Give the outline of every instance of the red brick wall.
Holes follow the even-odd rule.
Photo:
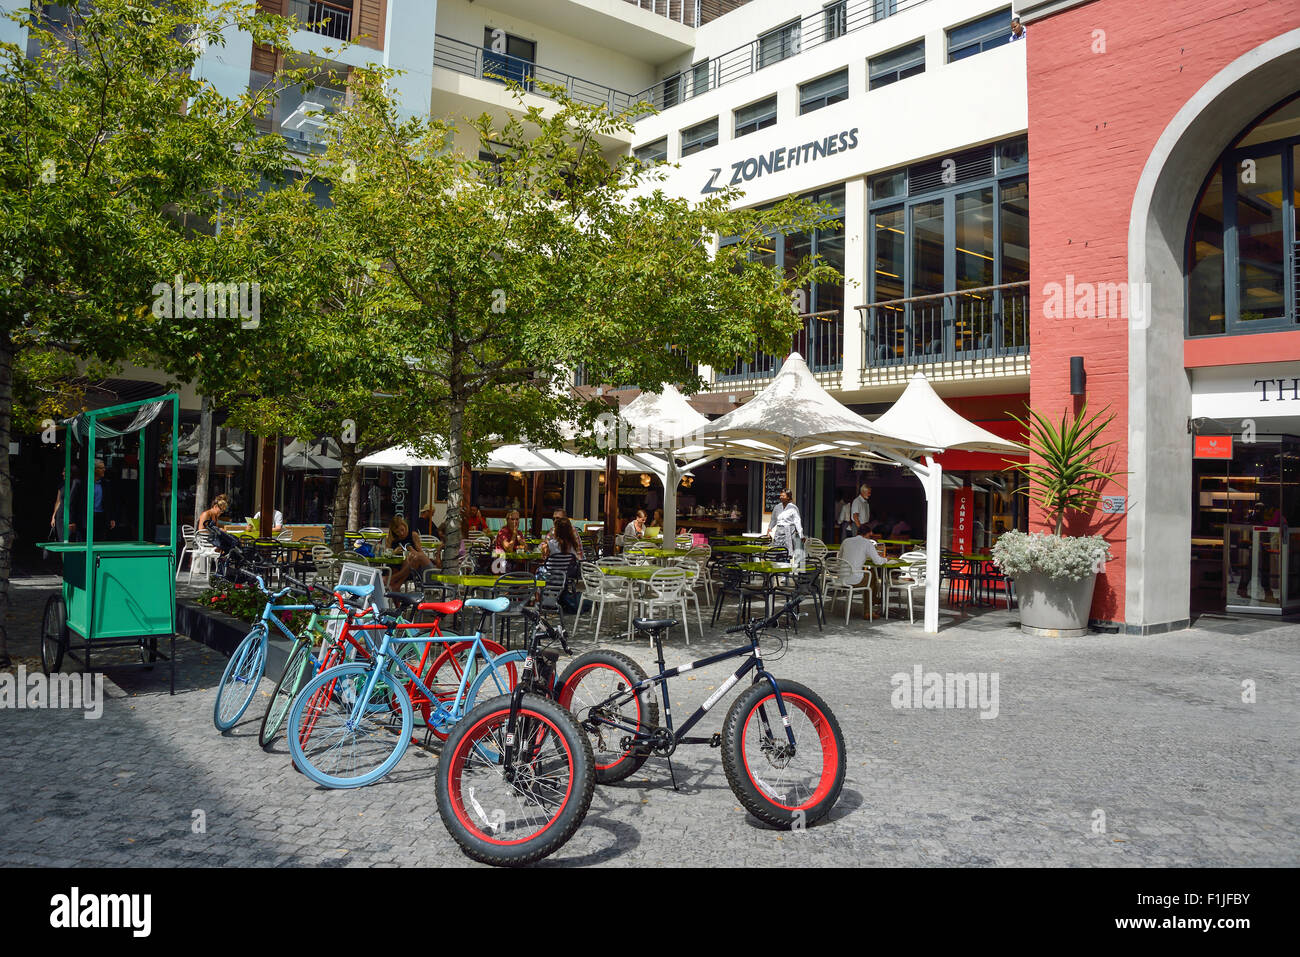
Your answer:
[[[1054,419],[1075,405],[1069,393],[1069,356],[1085,356],[1089,412],[1108,406],[1117,414],[1106,437],[1114,442],[1116,470],[1127,470],[1128,324],[1125,318],[1046,318],[1046,286],[1073,276],[1076,283],[1126,282],[1129,216],[1136,185],[1153,146],[1174,115],[1203,84],[1234,59],[1263,42],[1300,26],[1300,0],[1098,0],[1030,24],[1027,48],[1031,201],[1031,405]],[[1091,616],[1101,620],[1124,621],[1125,520],[1097,513],[1071,524],[1070,532],[1106,534],[1115,557],[1098,583]],[[1032,516],[1040,528],[1046,525],[1040,509]],[[1215,157],[1206,156],[1206,173]]]

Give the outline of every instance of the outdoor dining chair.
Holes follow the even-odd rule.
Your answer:
[[[686,573],[687,581],[684,593],[688,604],[694,606],[697,616],[697,623],[699,627],[699,634],[703,636],[702,616],[699,597],[697,589],[701,587],[701,583],[703,570],[699,563],[688,558],[684,558],[677,561],[675,567],[680,568]]]
[[[822,577],[825,571],[822,563],[810,558],[805,562],[804,567],[788,578],[786,584],[777,586],[774,590],[774,594],[788,600],[796,598],[806,598],[812,600],[819,631],[823,630],[825,617],[822,601]],[[794,620],[794,627],[797,632],[797,616]]]
[[[645,583],[646,589],[636,603],[637,617],[654,618],[659,610],[680,611],[679,621],[682,627],[687,647],[689,644],[689,630],[687,622],[687,602],[686,593],[688,580],[685,570],[678,568],[663,568],[655,571]]]
[[[918,586],[923,592],[926,584],[926,553],[917,551],[904,553],[899,560],[905,563],[904,567],[894,569],[892,574],[886,578],[883,598],[884,608],[884,618],[888,618],[890,593],[896,592],[907,592],[909,612],[909,622],[914,623],[914,612],[912,594]]]
[[[856,594],[865,593],[869,620],[874,620],[873,609],[872,587],[875,571],[869,567],[864,568],[864,582],[849,584],[840,581],[846,566],[842,560],[836,557],[825,560],[824,595],[831,600],[831,608],[833,612],[835,604],[841,596],[846,598],[845,622],[847,626]]]
[[[583,585],[582,600],[574,627],[575,638],[581,625],[581,616],[584,610],[588,613],[588,620],[594,627],[593,640],[598,640],[606,604],[612,605],[612,614],[625,614],[629,617],[627,627],[630,634],[630,614],[633,592],[633,580],[605,574],[595,563],[585,562],[579,567]]]
[[[509,572],[498,577],[493,588],[493,597],[506,597],[509,602],[507,609],[493,615],[493,635],[499,635],[502,627],[505,626],[505,640],[503,644],[509,650],[511,646],[511,623],[516,620],[523,622],[525,618],[523,609],[533,602],[537,589],[534,574],[522,572]]]

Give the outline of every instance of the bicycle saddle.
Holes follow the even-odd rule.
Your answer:
[[[398,592],[386,591],[384,596],[397,603],[411,607],[418,606],[420,602],[420,596]]]
[[[471,598],[464,601],[464,605],[468,607],[478,608],[491,613],[498,613],[506,611],[510,605],[510,600],[505,597],[498,597],[489,599],[479,598]]]
[[[635,618],[632,623],[636,629],[651,632],[665,630],[677,624],[677,619],[651,619]]]
[[[420,610],[432,611],[440,615],[446,615],[458,613],[464,605],[464,601],[460,599],[455,599],[450,601],[434,602],[424,602],[419,605]]]

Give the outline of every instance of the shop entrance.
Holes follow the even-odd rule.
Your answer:
[[[1221,611],[1276,615],[1300,609],[1300,437],[1292,435],[1258,435],[1253,442],[1242,441],[1240,436],[1197,436],[1197,457],[1193,464],[1193,517],[1191,559],[1191,613]]]

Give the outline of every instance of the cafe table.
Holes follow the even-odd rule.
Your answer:
[[[746,562],[738,563],[737,567],[747,572],[761,575],[763,579],[762,589],[764,593],[766,618],[772,614],[773,597],[776,586],[773,580],[779,576],[788,576],[804,570],[806,566],[797,566],[789,562]]]
[[[657,549],[644,549],[640,550],[640,554],[646,555],[661,560],[686,557],[691,553],[691,549],[675,548],[669,549],[659,548]]]
[[[711,550],[715,553],[756,554],[761,554],[767,551],[771,546],[761,545],[726,545],[724,546],[716,546]]]
[[[637,589],[641,584],[650,580],[653,575],[664,570],[661,566],[649,565],[603,566],[598,566],[603,574],[630,580],[636,584],[628,592],[628,611],[629,633],[631,629],[631,614],[637,595]]]

